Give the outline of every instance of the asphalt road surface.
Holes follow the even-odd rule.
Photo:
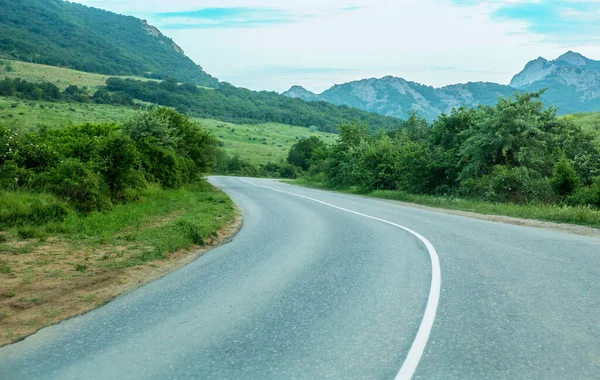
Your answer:
[[[244,214],[244,226],[232,242],[211,251],[185,267],[89,313],[45,329],[23,341],[0,349],[0,379],[409,379],[598,379],[600,375],[600,240],[539,229],[496,223],[399,206],[376,200],[291,186],[270,180],[212,176],[211,182],[230,195]]]

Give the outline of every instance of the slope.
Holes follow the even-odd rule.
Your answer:
[[[131,75],[158,78],[175,77],[177,80],[210,87],[217,86],[218,80],[207,74],[189,58],[183,52],[171,39],[165,36],[156,28],[139,19],[60,0],[0,0],[0,55],[24,61],[72,68],[77,70],[110,75]]]

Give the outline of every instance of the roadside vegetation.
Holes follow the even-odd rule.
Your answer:
[[[174,265],[169,259],[182,257],[184,251],[210,244],[221,236],[220,231],[233,223],[237,213],[230,199],[205,181],[201,174],[213,170],[226,154],[220,150],[217,139],[195,122],[171,109],[154,108],[120,124],[113,123],[70,125],[57,129],[42,128],[34,132],[24,132],[0,126],[0,311],[3,315],[0,344],[5,344],[50,323],[89,309],[110,299],[133,283],[147,280],[155,269]]]
[[[447,208],[593,226],[600,227],[600,146],[597,131],[575,125],[571,119],[557,117],[555,108],[545,108],[539,99],[540,93],[527,93],[507,99],[500,99],[496,106],[485,106],[474,109],[459,108],[448,115],[442,115],[430,125],[413,114],[401,129],[371,133],[364,123],[355,122],[339,125],[340,134],[338,142],[332,145],[324,143],[317,138],[304,140],[293,146],[287,160],[303,172],[302,178],[298,183]]]

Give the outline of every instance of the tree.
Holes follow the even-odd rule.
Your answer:
[[[563,155],[561,159],[556,163],[553,169],[553,174],[550,182],[553,189],[560,197],[565,197],[571,195],[576,189],[579,183],[579,179],[570,161]]]
[[[308,138],[302,139],[291,147],[288,155],[287,162],[300,168],[305,171],[309,169],[312,161],[328,147],[326,145],[319,137],[313,136]]]

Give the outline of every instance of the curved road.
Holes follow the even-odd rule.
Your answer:
[[[395,205],[387,202],[291,186],[270,180],[211,177],[211,182],[228,193],[244,213],[244,226],[232,242],[211,251],[185,267],[89,313],[45,329],[19,343],[0,348],[0,379],[381,379],[406,378],[423,379],[593,379],[600,373],[600,240],[536,229],[483,221]],[[437,252],[441,271],[441,288],[436,274]]]

